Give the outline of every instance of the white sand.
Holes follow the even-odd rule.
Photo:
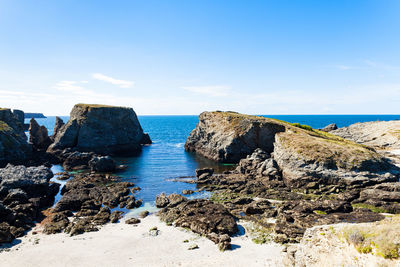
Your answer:
[[[14,246],[8,251],[0,252],[0,266],[108,266],[235,266],[280,266],[283,255],[281,246],[277,244],[270,244],[258,245],[252,242],[250,238],[245,235],[232,238],[233,251],[220,252],[215,244],[207,239],[185,230],[169,226],[159,220],[154,214],[144,219],[138,226],[128,225],[124,223],[108,224],[103,227],[99,231],[71,237],[65,234],[45,235],[40,233],[32,236],[32,231],[20,239],[21,243]],[[149,236],[149,229],[156,226],[160,232],[158,236]],[[193,250],[187,250],[191,244],[197,244],[200,248]],[[184,243],[183,240],[189,240],[189,243]]]

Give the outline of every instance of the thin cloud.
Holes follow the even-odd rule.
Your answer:
[[[85,95],[93,93],[93,92],[79,85],[81,82],[64,80],[57,83],[53,88],[60,91],[67,92],[80,95]]]
[[[130,81],[116,79],[106,75],[99,73],[94,73],[93,75],[92,73],[92,78],[94,78],[94,79],[106,82],[116,85],[122,88],[129,88],[133,86],[134,82]]]
[[[214,85],[212,86],[192,86],[182,87],[184,90],[195,93],[202,94],[215,97],[226,96],[230,93],[231,89],[231,87],[230,86],[220,85]]]

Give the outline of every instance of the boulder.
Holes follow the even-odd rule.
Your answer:
[[[59,129],[54,137],[54,143],[49,147],[48,151],[53,152],[67,148],[74,148],[82,152],[93,152],[106,155],[131,155],[135,154],[141,150],[141,146],[144,134],[137,117],[132,108],[99,105],[83,104],[76,104],[71,112],[69,121]]]
[[[114,172],[116,169],[116,163],[111,157],[107,156],[95,156],[97,157],[93,157],[89,162],[89,166],[92,171],[99,172]]]
[[[335,123],[331,123],[333,124],[330,124],[319,130],[326,132],[328,132],[338,129],[337,125]]]
[[[273,144],[276,132],[284,132],[286,128],[285,124],[277,120],[256,116],[252,116],[231,112],[220,112],[202,112],[199,117],[199,122],[186,141],[185,148],[188,151],[195,152],[215,161],[229,163],[237,163],[241,159],[252,153],[256,148],[260,148],[269,153],[273,151]]]
[[[41,150],[45,150],[49,147],[52,142],[48,134],[47,128],[44,126],[40,126],[34,118],[33,117],[30,121],[29,132],[29,140],[31,144],[32,144],[34,149]]]

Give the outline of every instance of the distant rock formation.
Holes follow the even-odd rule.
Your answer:
[[[252,153],[257,148],[261,148],[269,153],[273,151],[273,144],[276,133],[286,131],[285,125],[279,121],[260,117],[252,116],[231,112],[202,112],[199,117],[199,122],[188,138],[185,144],[185,150],[198,153],[210,159],[221,162],[230,163],[237,163],[241,159]]]
[[[25,113],[25,118],[48,118],[45,116],[41,113]]]
[[[40,126],[33,117],[30,121],[29,134],[29,140],[31,144],[32,144],[34,149],[41,150],[45,150],[49,147],[52,142],[52,141],[48,135],[48,132],[46,127],[44,126]]]
[[[92,152],[105,155],[133,155],[139,152],[145,135],[143,131],[136,115],[132,108],[99,105],[87,104],[76,104],[71,112],[69,121],[65,125],[61,126],[61,122],[59,119],[55,129],[54,142],[47,150],[52,153],[68,148],[72,148],[82,152]]]
[[[395,120],[393,121],[379,121],[360,123],[353,124],[347,127],[340,128],[331,132],[331,133],[346,139],[348,139],[360,144],[366,145],[378,149],[391,149],[396,150],[400,149],[400,121]]]
[[[331,123],[333,124],[330,124],[319,130],[326,132],[328,132],[338,129],[337,125],[335,123]]]
[[[32,150],[31,146],[27,142],[27,138],[24,132],[24,127],[22,122],[21,124],[21,113],[19,112],[13,114],[10,109],[0,109],[0,167],[4,166],[8,163],[23,163],[31,157]]]

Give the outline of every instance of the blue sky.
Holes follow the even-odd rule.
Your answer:
[[[163,1],[44,1],[0,0],[0,106],[53,115],[67,115],[74,104],[80,102],[130,106],[139,114],[197,114],[205,110],[230,110],[254,114],[399,114],[400,96],[400,1],[391,0],[296,1],[274,0],[268,1],[177,0]]]

